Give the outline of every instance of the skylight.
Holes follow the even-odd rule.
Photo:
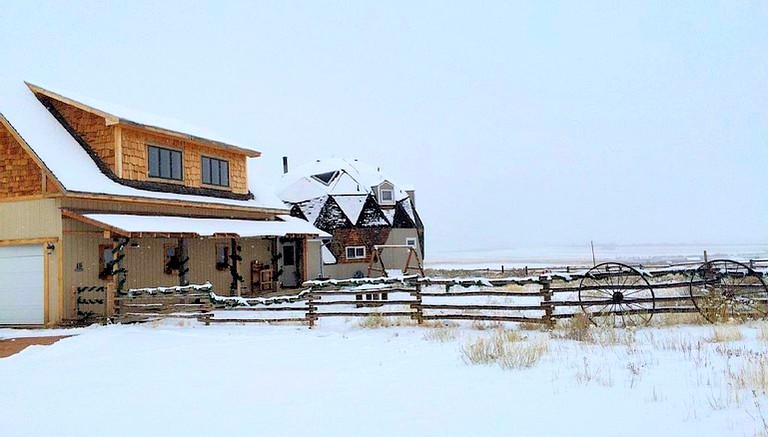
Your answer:
[[[331,172],[323,173],[320,174],[312,175],[312,179],[313,178],[319,182],[322,183],[327,186],[338,176],[339,172],[340,171],[335,171]]]

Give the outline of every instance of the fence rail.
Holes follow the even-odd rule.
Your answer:
[[[751,317],[768,317],[768,290],[763,279],[768,270],[729,260],[716,260],[700,265],[682,265],[643,269],[619,263],[605,263],[586,270],[572,270],[568,272],[546,272],[536,276],[497,278],[434,278],[411,275],[398,278],[367,278],[342,280],[310,281],[304,284],[309,288],[295,295],[266,298],[223,297],[214,294],[208,283],[208,300],[201,300],[205,286],[192,286],[180,300],[176,290],[163,289],[161,294],[147,288],[133,295],[117,297],[114,304],[126,319],[176,316],[187,313],[206,323],[301,323],[312,327],[323,318],[399,317],[407,317],[420,324],[433,320],[452,320],[535,323],[551,326],[558,320],[585,314],[594,324],[607,323],[623,326],[647,324],[654,314],[687,314],[699,312],[711,322],[724,315],[746,314]],[[721,300],[711,303],[713,297]]]

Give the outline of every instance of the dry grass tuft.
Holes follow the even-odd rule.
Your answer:
[[[687,325],[707,325],[710,323],[698,313],[663,313],[654,315],[651,321],[651,326],[664,327]]]
[[[707,338],[707,341],[713,343],[720,343],[738,341],[742,340],[743,336],[740,328],[732,326],[715,326],[712,330],[711,336]]]
[[[522,342],[526,338],[517,331],[498,330],[490,337],[480,337],[468,343],[462,347],[462,354],[464,361],[468,364],[497,364],[504,369],[521,369],[531,367],[540,361],[549,348],[547,343],[543,341],[528,343]]]
[[[404,317],[386,317],[377,312],[373,312],[358,322],[358,326],[362,328],[371,329],[384,328],[391,327],[408,326],[413,324],[413,322],[410,318]]]
[[[457,334],[455,328],[435,328],[429,330],[425,333],[423,337],[425,340],[441,342],[447,342],[457,339]]]
[[[593,326],[587,316],[582,313],[577,313],[576,315],[562,324],[559,337],[578,341],[591,342],[593,341]]]

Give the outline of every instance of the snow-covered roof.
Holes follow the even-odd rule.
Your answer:
[[[283,237],[287,235],[316,235],[320,237],[331,237],[327,233],[316,228],[304,220],[285,215],[279,215],[277,220],[269,221],[176,217],[166,216],[147,216],[124,214],[82,214],[86,219],[106,225],[111,228],[123,231],[127,234],[142,233],[175,234],[194,234],[201,237],[210,237],[219,234],[235,234],[241,237],[253,237],[272,236]]]
[[[394,185],[395,200],[400,200],[407,197],[407,193],[396,185],[379,170],[353,159],[331,158],[301,166],[284,174],[276,190],[278,196],[285,202],[296,203],[327,195],[357,195],[371,193],[372,189],[386,180]]]
[[[21,81],[0,80],[0,114],[31,149],[67,191],[90,194],[98,194],[202,203],[207,204],[219,204],[244,207],[262,208],[286,211],[285,205],[269,190],[250,187],[255,199],[241,200],[203,196],[147,191],[124,186],[112,180],[102,173],[94,161],[80,145],[38,100],[30,89]]]
[[[353,224],[357,223],[358,219],[367,199],[367,195],[338,195],[333,197],[336,202],[350,221]]]
[[[172,118],[130,108],[113,103],[107,102],[57,87],[52,88],[26,82],[33,91],[61,101],[76,103],[98,113],[106,118],[119,122],[134,124],[185,135],[206,141],[218,143],[222,146],[239,149],[251,156],[258,156],[260,152],[239,146],[234,142],[226,139],[219,134],[189,123]]]

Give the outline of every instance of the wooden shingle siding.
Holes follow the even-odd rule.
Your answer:
[[[231,192],[242,194],[248,193],[246,174],[246,158],[239,154],[206,147],[184,140],[135,129],[123,128],[122,138],[123,160],[123,177],[126,179],[142,181],[148,180],[147,144],[183,151],[183,182],[185,186],[194,187],[202,187],[201,162],[201,157],[206,156],[229,161],[229,179]]]
[[[93,150],[114,173],[115,171],[115,160],[114,127],[106,125],[105,119],[96,115],[52,99],[49,99],[45,102],[52,105],[56,110],[67,122],[90,146]]]
[[[42,171],[32,158],[7,130],[4,126],[0,126],[0,198],[8,198],[38,195],[42,194]]]

